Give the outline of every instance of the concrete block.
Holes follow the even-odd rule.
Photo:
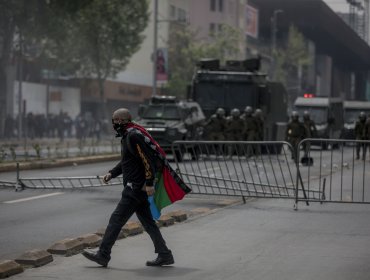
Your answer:
[[[77,237],[78,240],[82,242],[85,248],[88,247],[90,248],[99,246],[100,242],[101,243],[102,238],[103,237],[96,234],[87,234]]]
[[[241,201],[242,200],[232,199],[226,199],[218,201],[217,200],[216,204],[222,207],[223,206],[228,206],[240,203]]]
[[[208,208],[197,208],[190,210],[190,216],[204,215],[205,214],[210,212],[211,210]]]
[[[166,214],[168,215],[175,219],[176,222],[181,222],[187,220],[187,213],[183,210],[176,210],[178,211],[173,211]]]
[[[14,260],[18,263],[24,266],[37,267],[45,265],[53,261],[53,256],[48,252],[44,250],[39,249],[35,249],[26,252]]]
[[[0,261],[0,279],[3,279],[16,274],[23,272],[24,270],[22,266],[16,262],[12,260],[3,260],[5,261]]]
[[[106,228],[101,228],[99,229],[94,233],[99,236],[103,236],[105,232]]]
[[[57,242],[50,247],[47,251],[52,254],[56,254],[60,255],[69,256],[80,253],[84,248],[84,244],[76,238],[72,239],[73,238],[68,238]]]
[[[95,233],[97,235],[103,237],[105,233],[106,229],[107,228],[102,228],[98,229]],[[126,237],[126,236],[122,230],[121,230],[118,237],[116,238],[118,239],[122,239]]]
[[[126,236],[130,236],[139,234],[143,233],[144,230],[141,224],[138,222],[128,221],[122,229],[121,232]]]
[[[175,220],[175,219],[170,216],[170,215],[164,214],[166,215],[161,215],[161,216],[158,221],[158,223],[162,226],[169,226],[174,224]]]

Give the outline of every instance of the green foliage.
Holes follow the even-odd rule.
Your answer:
[[[4,147],[0,147],[0,163],[4,161],[6,159],[7,155],[6,151]]]
[[[133,53],[137,51],[143,39],[142,31],[146,28],[149,16],[148,11],[149,1],[144,0],[18,0],[0,1],[0,80],[5,82],[0,84],[0,91],[6,91],[6,71],[7,65],[11,60],[11,55],[20,53],[22,45],[22,57],[33,60],[39,59],[45,69],[54,70],[71,75],[94,77],[98,78],[101,98],[103,98],[103,82],[108,77],[113,77],[120,71],[124,69]]]
[[[41,157],[41,146],[37,143],[33,144],[32,146],[34,149],[35,150],[37,159],[40,159]]]
[[[276,80],[286,84],[289,76],[294,77],[297,75],[299,67],[303,67],[307,66],[311,64],[311,59],[309,55],[307,44],[304,37],[294,25],[291,25],[289,29],[288,40],[287,38],[286,46],[282,49],[277,50],[274,55],[276,64]]]
[[[169,63],[170,77],[166,89],[169,94],[184,97],[186,96],[186,87],[191,81],[196,62],[203,58],[219,58],[221,63],[228,59],[237,59],[240,55],[239,45],[242,37],[239,31],[227,25],[224,25],[220,32],[211,35],[211,39],[208,41],[202,41],[197,39],[197,32],[186,26],[183,28],[171,32],[171,35],[169,45]]]
[[[11,146],[9,147],[11,155],[13,161],[15,161],[17,157],[15,150],[15,146]]]

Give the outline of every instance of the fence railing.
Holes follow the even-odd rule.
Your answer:
[[[172,151],[175,156],[176,162],[176,167],[184,182],[189,185],[193,193],[204,194],[226,195],[233,196],[267,198],[286,198],[295,199],[297,195],[303,200],[307,195],[301,180],[297,181],[296,179],[298,175],[295,161],[291,160],[293,147],[287,142],[273,142],[221,141],[176,141],[172,147]],[[312,190],[311,196],[320,196],[316,190]]]
[[[22,188],[41,189],[67,189],[82,188],[99,187],[109,185],[122,185],[122,178],[120,177],[115,178],[108,182],[108,184],[105,184],[100,176],[86,176],[84,177],[55,177],[33,178],[20,178],[19,183]]]
[[[305,139],[299,143],[301,157],[300,158],[300,163],[297,167],[307,190],[307,197],[303,200],[308,201],[346,203],[370,203],[370,170],[369,153],[365,154],[362,152],[370,147],[370,140],[345,140],[335,139],[331,140],[325,139]],[[319,191],[324,195],[320,198],[311,196],[312,191]],[[359,156],[357,159],[357,149],[359,149]],[[296,201],[302,200],[299,196]]]
[[[305,139],[299,143],[298,155],[294,156],[294,148],[288,143],[283,141],[279,142],[213,141],[178,141],[172,144],[172,151],[175,161],[171,163],[187,185],[192,189],[192,193],[197,194],[234,196],[242,197],[245,201],[245,197],[292,199],[297,207],[298,202],[311,202],[360,203],[370,203],[370,151],[363,161],[362,156],[363,151],[370,147],[370,141],[311,139]],[[0,186],[45,189],[67,189],[97,187],[105,185],[100,176],[70,177],[25,178],[18,174],[16,182],[10,182],[0,181]],[[118,177],[109,182],[110,185],[122,185],[122,178]],[[358,147],[361,149],[360,159],[356,159]]]

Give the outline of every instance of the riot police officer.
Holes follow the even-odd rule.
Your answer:
[[[236,108],[235,108],[231,110],[230,115],[227,119],[226,136],[227,140],[232,141],[239,141],[243,140],[244,122],[240,117],[240,110]]]
[[[365,134],[366,116],[365,112],[360,112],[360,114],[357,121],[356,122],[354,131],[356,140],[364,140],[365,138]],[[360,159],[360,156],[361,146],[363,150],[363,155],[362,159],[365,160],[365,155],[366,153],[365,148],[365,144],[363,143],[357,143],[356,148],[356,159]]]
[[[246,106],[243,116],[244,122],[244,136],[247,141],[256,141],[257,139],[257,123],[255,118],[253,115],[253,111],[252,107],[248,106]]]
[[[243,139],[244,126],[244,122],[240,117],[240,110],[236,108],[235,108],[231,110],[230,115],[227,119],[226,135],[226,139],[229,141],[242,141]],[[235,150],[236,149],[234,149],[236,145],[229,145],[228,148],[228,152],[229,156],[232,156]]]
[[[253,115],[253,111],[252,107],[248,106],[246,106],[243,116],[244,122],[244,138],[248,141],[257,141],[257,124],[256,119]],[[254,144],[247,146],[247,156],[252,156],[254,153],[256,149]]]
[[[297,160],[296,156],[298,155],[298,149],[299,149],[298,145],[301,140],[305,138],[306,134],[304,125],[299,121],[299,115],[297,111],[293,111],[291,115],[291,121],[288,123],[286,131],[286,140],[291,144],[293,148],[292,155],[292,159]]]
[[[257,135],[256,140],[259,141],[263,141],[264,139],[264,123],[263,114],[261,109],[257,108],[254,115],[256,122],[257,126]]]
[[[306,134],[305,138],[313,138],[317,136],[317,131],[315,123],[310,117],[310,113],[308,111],[304,111],[303,118],[303,124],[305,128],[305,132]],[[310,143],[308,142],[304,142],[303,146],[304,146],[305,157],[307,157],[310,149]]]
[[[208,133],[208,139],[212,141],[224,141],[225,139],[226,120],[225,115],[225,110],[222,108],[218,108],[215,113],[215,115],[212,115],[206,125]]]
[[[370,140],[370,116],[369,116],[366,121],[364,131],[364,140]],[[363,157],[365,160],[366,156],[366,151],[369,146],[370,145],[366,144],[364,145],[364,149],[363,153],[364,153]]]

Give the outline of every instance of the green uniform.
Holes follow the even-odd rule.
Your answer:
[[[206,126],[208,134],[208,140],[215,141],[225,141],[226,119],[223,117],[218,116],[214,117],[215,116],[211,117]]]
[[[314,121],[309,118],[304,118],[304,120],[303,124],[305,128],[305,138],[313,138],[317,136],[317,131],[316,126]],[[304,141],[303,146],[305,152],[305,156],[307,157],[310,149],[310,144],[309,142],[305,142]]]
[[[239,117],[229,117],[227,118],[226,135],[226,140],[231,141],[242,141],[243,139],[244,125],[244,121]]]
[[[356,140],[363,140],[367,139],[365,138],[366,130],[365,132],[366,124],[366,119],[360,119],[357,121],[356,122],[354,131]],[[356,156],[358,160],[360,158],[360,154],[361,148],[362,146],[363,152],[363,159],[365,159],[366,149],[365,145],[362,143],[357,143],[356,148]]]
[[[298,152],[298,145],[300,141],[306,137],[306,130],[303,124],[297,120],[293,120],[288,123],[286,133],[286,140],[292,145],[293,149],[292,159],[296,159],[295,158]]]

